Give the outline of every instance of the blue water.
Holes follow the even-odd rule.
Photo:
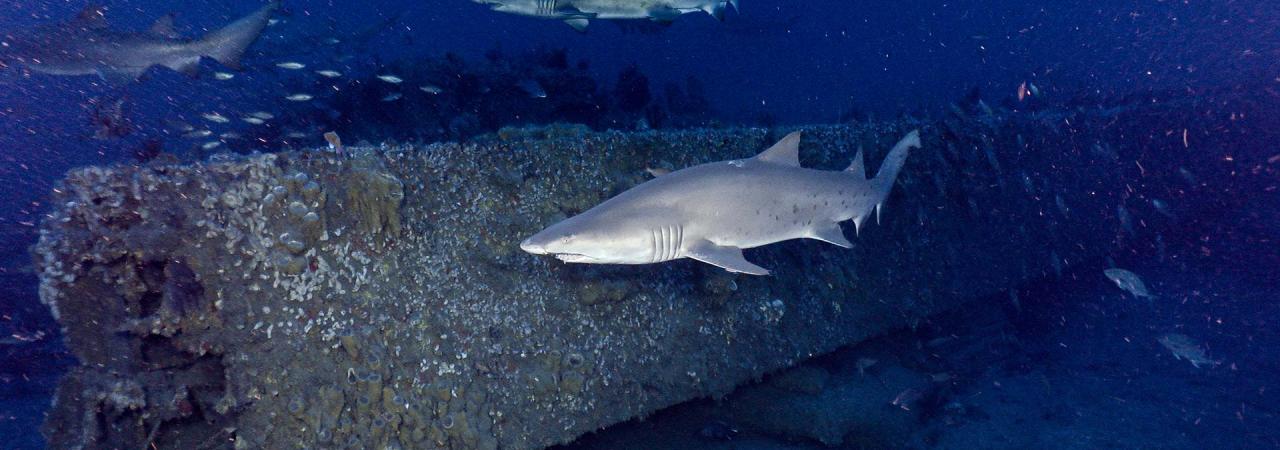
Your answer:
[[[557,21],[500,13],[468,0],[338,2],[289,0],[245,58],[242,72],[205,60],[195,78],[157,67],[127,86],[111,86],[95,76],[65,77],[25,73],[15,66],[0,71],[0,336],[14,342],[0,345],[0,448],[39,448],[43,442],[36,431],[58,375],[74,362],[59,341],[57,325],[39,301],[27,247],[34,243],[50,190],[65,171],[78,166],[140,162],[159,152],[190,162],[222,150],[243,153],[322,145],[321,132],[334,129],[364,140],[461,140],[505,126],[559,121],[586,122],[597,129],[834,123],[903,116],[940,117],[974,96],[995,107],[1017,105],[1024,110],[1158,102],[1179,95],[1199,97],[1201,114],[1231,115],[1235,99],[1257,98],[1261,106],[1242,117],[1238,151],[1218,158],[1255,162],[1208,184],[1223,187],[1213,198],[1234,201],[1187,208],[1210,213],[1164,239],[1193,264],[1160,263],[1132,254],[1126,264],[1144,268],[1151,284],[1177,292],[1159,312],[1097,298],[1105,284],[1046,301],[1026,300],[1020,332],[1048,347],[1107,348],[1093,328],[1065,326],[1100,321],[1109,343],[1127,342],[1123,326],[1190,329],[1228,364],[1214,369],[1212,377],[1175,363],[1143,369],[1143,375],[1177,370],[1168,377],[1143,377],[1153,393],[1146,408],[1180,408],[1186,420],[1150,424],[1151,433],[1190,420],[1198,425],[1175,432],[1220,436],[1219,440],[1191,442],[1239,447],[1279,446],[1276,398],[1280,355],[1275,334],[1280,213],[1275,142],[1280,92],[1280,9],[1270,2],[969,1],[745,0],[721,22],[701,13],[683,15],[668,26],[595,20],[584,35]],[[255,10],[260,2],[233,0],[188,3],[107,0],[106,16],[113,27],[142,31],[158,16],[174,11],[178,32],[192,38]],[[526,91],[509,83],[498,87],[506,97],[473,93],[414,62],[458,63],[472,73],[493,75],[499,68],[544,64],[565,85],[541,84],[562,109],[540,109]],[[37,26],[74,17],[84,4],[78,1],[15,0],[0,10],[0,37],[6,39]],[[1102,355],[1062,350],[1043,367],[1114,365],[1164,351],[1147,341],[1144,347]],[[1131,434],[1099,432],[1102,447],[1159,447],[1183,441],[1134,441]],[[1119,369],[1097,375],[1104,381],[1081,389],[1101,399],[1130,375]],[[664,111],[617,108],[636,94]],[[999,428],[972,427],[973,436],[944,441],[962,447]],[[265,125],[249,124],[240,118],[259,110],[275,116]],[[1115,422],[1096,417],[1076,427],[1122,427]],[[387,73],[406,78],[402,84],[381,83],[373,77]],[[200,115],[222,111],[231,122],[214,124]],[[1035,86],[1031,103],[1017,101],[1021,86]],[[592,102],[615,104],[610,115],[597,114]],[[297,93],[313,95],[312,101],[290,102],[283,97]],[[431,85],[447,89],[438,98],[417,88]],[[277,67],[283,61],[306,64],[301,71]],[[205,128],[213,135],[196,139],[181,136]],[[317,75],[319,68],[342,72],[338,79]],[[1074,403],[1075,414],[1105,413]],[[636,73],[646,81],[643,94],[634,91]],[[1180,133],[1185,124],[1168,124],[1169,133]],[[217,80],[215,72],[234,73],[231,80]],[[576,103],[556,99],[557,95],[586,99]],[[672,102],[672,88],[685,100]],[[120,114],[108,111],[119,100]]]

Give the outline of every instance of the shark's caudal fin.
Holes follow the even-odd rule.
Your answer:
[[[257,39],[268,24],[271,16],[280,6],[280,2],[275,0],[253,13],[207,35],[195,43],[201,56],[208,56],[229,67],[239,68],[240,59],[249,45]]]
[[[872,183],[877,192],[876,213],[878,224],[882,205],[887,198],[895,182],[897,177],[907,158],[911,148],[921,148],[921,143],[918,130],[913,130],[893,147],[883,161],[879,170]]]
[[[901,140],[893,147],[885,158],[876,176],[870,180],[875,197],[874,207],[877,223],[879,223],[881,207],[887,198],[897,177],[912,147],[919,148],[921,145],[918,130],[914,130]],[[862,148],[858,152],[851,164],[845,171],[857,177],[858,180],[867,180]],[[855,230],[860,231],[869,211],[854,211],[854,218]]]

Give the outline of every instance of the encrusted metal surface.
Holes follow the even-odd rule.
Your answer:
[[[1122,224],[1085,221],[1115,212],[1120,188],[1101,183],[1116,176],[1114,164],[1070,173],[1100,181],[1094,192],[1048,192],[1058,167],[1081,157],[1053,149],[1053,142],[1086,138],[1050,131],[1023,137],[1020,126],[903,123],[807,129],[800,153],[804,165],[842,169],[861,145],[873,170],[890,145],[910,129],[922,127],[925,147],[911,155],[879,225],[865,226],[851,251],[815,241],[790,242],[747,252],[748,258],[775,271],[770,277],[737,276],[688,260],[656,265],[619,267],[569,265],[518,251],[522,237],[647,179],[646,168],[678,168],[709,161],[751,156],[781,135],[755,129],[599,134],[567,126],[505,132],[468,144],[261,155],[180,166],[89,168],[73,171],[55,195],[60,206],[46,219],[37,250],[42,299],[56,312],[82,365],[64,380],[44,431],[55,448],[141,448],[152,441],[162,448],[540,448],[692,398],[720,395],[767,372],[866,338],[1048,272],[1065,261],[1097,255],[1109,245],[1078,246],[1102,229],[1115,234]]]

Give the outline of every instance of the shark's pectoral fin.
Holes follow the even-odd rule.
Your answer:
[[[845,248],[852,248],[853,244],[846,239],[840,226],[836,223],[831,223],[825,226],[818,226],[811,230],[808,237],[826,242]]]
[[[743,273],[754,275],[769,275],[769,271],[744,259],[741,248],[716,245],[708,241],[704,240],[685,250],[685,256],[702,262],[720,267],[730,272]]]
[[[571,27],[576,31],[581,33],[585,33],[587,28],[589,24],[589,19],[584,17],[577,17],[575,18],[566,19],[564,22]]]
[[[167,65],[166,67],[190,77],[197,77],[199,74],[199,59],[189,61],[182,61]]]

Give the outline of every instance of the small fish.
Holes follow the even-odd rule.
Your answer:
[[[337,78],[342,76],[342,73],[334,70],[317,70],[316,73],[322,76],[329,78]]]
[[[1017,97],[1018,101],[1022,101],[1031,94],[1027,88],[1027,82],[1023,81],[1019,86],[1017,90]]]
[[[257,117],[250,116],[246,116],[241,118],[241,120],[247,123],[255,125],[261,125],[265,123],[265,120]]]
[[[212,135],[212,131],[208,130],[194,130],[181,135],[185,138],[198,138],[207,137]]]
[[[333,45],[337,44],[341,42],[339,39],[330,37],[323,40],[324,43],[329,45]]]
[[[1176,333],[1170,333],[1161,336],[1157,339],[1160,344],[1170,351],[1177,360],[1185,360],[1189,362],[1196,368],[1200,368],[1201,364],[1206,364],[1212,366],[1221,365],[1221,361],[1210,359],[1205,350],[1198,342],[1188,336]]]
[[[274,119],[274,115],[268,112],[262,111],[258,111],[250,114],[250,116],[260,119],[265,120],[269,120]]]
[[[46,334],[44,331],[37,331],[33,333],[14,333],[7,337],[0,338],[0,345],[16,345],[37,342],[43,339]]]
[[[547,98],[547,93],[543,87],[538,81],[531,79],[525,79],[518,83],[518,87],[525,92],[532,98]]]
[[[1174,214],[1170,211],[1167,203],[1160,199],[1151,199],[1151,202],[1156,211],[1165,216],[1171,218],[1176,218]]]
[[[856,365],[858,372],[860,376],[865,376],[867,370],[878,363],[878,360],[871,358],[863,357],[856,360]]]
[[[307,133],[299,132],[290,132],[285,135],[286,138],[295,139],[304,139],[308,137],[314,135],[308,135]]]
[[[1135,296],[1135,298],[1144,297],[1152,301],[1155,297],[1149,291],[1145,284],[1138,275],[1128,270],[1116,268],[1105,269],[1103,274],[1120,288]]]
[[[909,388],[899,393],[892,401],[891,404],[899,407],[909,412],[911,404],[923,397],[923,393],[913,388]]]
[[[221,81],[232,80],[235,76],[234,74],[226,72],[215,72],[213,77],[217,80]]]
[[[377,78],[385,82],[393,84],[401,84],[404,80],[394,75],[377,75]]]
[[[1132,217],[1127,208],[1123,205],[1117,205],[1117,216],[1122,228],[1128,235],[1133,236],[1136,232],[1134,228]]]
[[[307,94],[300,93],[298,94],[293,94],[285,97],[286,100],[298,102],[303,102],[312,100],[314,96]]]
[[[221,134],[220,133],[219,138],[224,140],[235,139],[240,139],[243,137],[240,133],[234,132],[225,132]]]
[[[222,141],[211,141],[206,143],[200,146],[204,150],[211,150],[216,148],[222,145]]]
[[[650,175],[656,178],[662,176],[669,174],[671,171],[670,169],[659,167],[646,167],[644,170]]]
[[[402,94],[397,92],[398,93],[392,93],[382,98],[381,101],[386,102],[391,102],[396,101],[402,98]]]
[[[331,131],[329,132],[325,132],[323,136],[329,146],[330,150],[341,153],[343,150],[343,146],[340,138],[336,132]]]
[[[227,123],[231,121],[228,118],[216,112],[212,112],[210,113],[205,113],[201,115],[204,119],[216,123]]]
[[[289,70],[297,70],[305,68],[305,64],[289,61],[291,62],[285,62],[277,63],[276,67]]]
[[[1197,178],[1194,174],[1184,167],[1178,168],[1180,176],[1192,187],[1198,186],[1199,183]]]
[[[443,89],[437,86],[433,85],[426,85],[418,88],[426,93],[434,95],[438,95],[442,93]]]

